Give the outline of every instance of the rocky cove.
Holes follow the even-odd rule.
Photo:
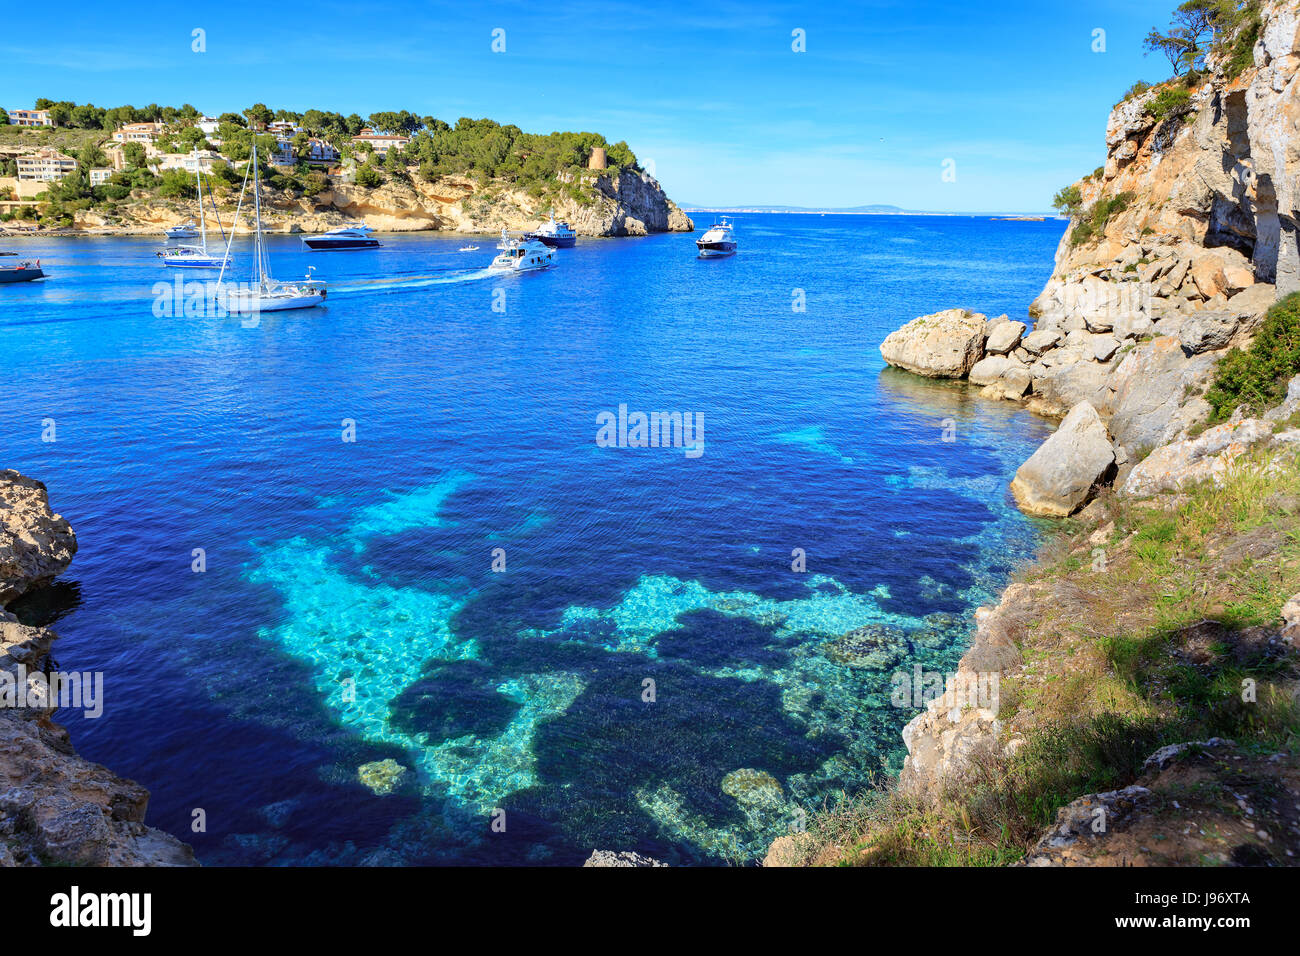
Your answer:
[[[1185,113],[1158,119],[1148,107],[1160,92],[1151,88],[1116,105],[1106,126],[1106,164],[1074,186],[1081,202],[1056,254],[1054,273],[1021,322],[955,308],[913,319],[879,346],[885,363],[925,377],[961,380],[988,400],[1019,402],[1060,426],[1017,471],[1009,490],[1023,512],[1056,521],[1039,563],[1020,572],[996,605],[977,610],[970,645],[953,680],[902,732],[907,758],[894,784],[773,843],[766,865],[927,863],[1061,865],[1291,864],[1300,852],[1300,764],[1293,747],[1300,687],[1300,558],[1295,547],[1300,481],[1300,368],[1292,366],[1284,397],[1224,406],[1220,364],[1249,350],[1267,323],[1293,322],[1300,272],[1295,185],[1300,169],[1300,22],[1292,3],[1264,3],[1253,66],[1232,78],[1212,59]],[[993,674],[1003,682],[999,706],[973,706],[962,690]],[[1057,808],[1053,819],[1025,806],[1037,799]]]

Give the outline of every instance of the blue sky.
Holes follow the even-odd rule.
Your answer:
[[[588,129],[628,143],[678,202],[719,205],[770,204],[833,206],[890,203],[913,209],[960,211],[1046,210],[1056,189],[1103,163],[1106,112],[1135,79],[1165,79],[1167,63],[1141,54],[1141,37],[1153,26],[1166,24],[1175,0],[1109,0],[1077,3],[874,1],[809,5],[761,0],[624,3],[616,0],[457,4],[400,2],[281,4],[230,2],[121,10],[84,0],[67,0],[41,28],[0,37],[0,106],[29,106],[37,96],[107,105],[190,102],[208,114],[241,109],[257,101],[299,111],[314,107],[362,114],[397,108],[448,119],[485,116],[532,131]],[[206,53],[191,52],[193,29],[206,30]],[[792,52],[794,29],[806,31],[806,53]],[[492,52],[492,30],[505,30],[505,53]],[[1105,52],[1092,52],[1095,29],[1105,30]]]

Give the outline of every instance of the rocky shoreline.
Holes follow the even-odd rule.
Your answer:
[[[1107,124],[1105,167],[1076,184],[1081,206],[1059,245],[1052,277],[1028,311],[1031,324],[954,308],[915,319],[889,335],[879,348],[887,364],[927,377],[963,380],[989,400],[1017,402],[1061,425],[1017,471],[1009,489],[1023,512],[1074,521],[1059,563],[1043,563],[1006,588],[996,606],[977,609],[971,643],[946,691],[905,727],[903,770],[881,803],[891,809],[862,826],[856,847],[822,843],[805,833],[774,842],[766,865],[897,861],[892,839],[910,810],[919,807],[933,829],[938,807],[989,798],[988,767],[1001,774],[1042,723],[1037,713],[1052,681],[1087,701],[1091,683],[1117,679],[1104,656],[1077,668],[1060,647],[1087,648],[1059,630],[1098,627],[1098,638],[1117,646],[1105,628],[1147,626],[1141,605],[1119,619],[1104,592],[1073,570],[1100,561],[1140,563],[1143,543],[1116,526],[1135,513],[1161,516],[1139,534],[1164,537],[1184,519],[1214,529],[1189,503],[1200,489],[1257,484],[1295,467],[1300,446],[1300,374],[1291,379],[1283,402],[1270,409],[1238,409],[1217,425],[1207,396],[1222,358],[1251,344],[1274,303],[1300,289],[1300,257],[1293,191],[1300,169],[1300,19],[1291,3],[1267,2],[1252,67],[1231,81],[1217,71],[1191,93],[1192,114],[1158,120],[1145,108],[1158,93],[1153,89],[1116,105]],[[1218,737],[1164,746],[1141,763],[1139,776],[1117,790],[1079,795],[1021,860],[1028,865],[1198,865],[1294,857],[1300,847],[1300,825],[1287,801],[1300,805],[1300,759],[1281,751],[1269,754]],[[1300,688],[1294,676],[1300,637],[1300,593],[1264,612],[1271,622],[1243,629],[1203,620],[1158,633],[1156,664],[1212,672],[1220,655],[1276,668],[1275,706],[1295,708]],[[1180,557],[1169,569],[1207,591],[1268,554],[1294,586],[1294,564],[1283,553],[1300,501],[1275,490],[1267,503],[1278,521],[1238,532],[1224,527],[1196,569]],[[986,706],[967,691],[996,676],[1016,707]],[[1256,795],[1247,779],[1262,780],[1274,789]],[[1185,796],[1191,786],[1214,797],[1198,802]],[[1110,818],[1110,829],[1093,826],[1098,814]],[[1109,213],[1095,230],[1099,207]]]
[[[78,548],[70,523],[50,510],[45,485],[11,470],[0,472],[0,866],[197,866],[192,850],[177,839],[144,823],[150,793],[145,788],[77,755],[65,729],[52,720],[57,701],[49,689],[54,671],[50,655],[58,636],[49,628],[28,626],[6,607],[22,596],[48,584],[67,568]]]
[[[264,187],[263,228],[273,234],[309,234],[325,232],[360,219],[377,232],[398,233],[431,231],[468,235],[498,235],[504,227],[516,233],[541,226],[551,208],[521,189],[499,182],[483,184],[465,176],[450,176],[431,183],[414,176],[394,179],[372,188],[337,181],[315,196],[296,196],[290,192]],[[626,237],[694,230],[694,222],[667,197],[657,180],[644,171],[623,170],[596,176],[589,184],[591,198],[581,201],[568,195],[553,204],[556,219],[567,220],[582,237]],[[199,209],[195,201],[162,200],[139,191],[109,214],[95,209],[78,211],[72,229],[21,231],[0,229],[5,238],[61,236],[160,236],[168,228],[189,221],[198,222]],[[237,194],[230,190],[218,205],[227,227],[234,217]],[[246,216],[236,234],[250,232]]]

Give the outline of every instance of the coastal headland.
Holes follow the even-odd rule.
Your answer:
[[[317,111],[273,113],[260,104],[240,114],[206,117],[191,106],[99,109],[93,106],[42,101],[62,125],[0,126],[0,233],[7,235],[154,235],[199,217],[195,174],[204,175],[206,213],[230,229],[253,142],[263,157],[263,229],[272,233],[321,233],[358,220],[382,232],[441,231],[476,235],[537,228],[551,215],[569,222],[579,236],[609,237],[692,231],[694,226],[627,146],[590,133],[536,135],[486,120],[459,120],[456,125],[397,111],[373,114],[370,121],[392,127],[381,131],[362,125],[362,119]],[[246,216],[235,233],[249,229]]]

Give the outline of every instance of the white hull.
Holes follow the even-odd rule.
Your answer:
[[[201,256],[179,256],[175,257],[163,256],[162,260],[163,264],[168,267],[220,269],[223,264],[223,259],[219,257]]]
[[[529,271],[541,271],[554,266],[553,260],[548,259],[540,263],[528,265],[518,265],[510,264],[499,266],[494,263],[490,266],[488,271],[494,273],[517,273]]]
[[[264,297],[253,294],[232,294],[222,303],[228,312],[239,314],[256,314],[266,312],[308,308],[318,306],[324,302],[326,296],[320,292],[301,295],[275,296]]]

